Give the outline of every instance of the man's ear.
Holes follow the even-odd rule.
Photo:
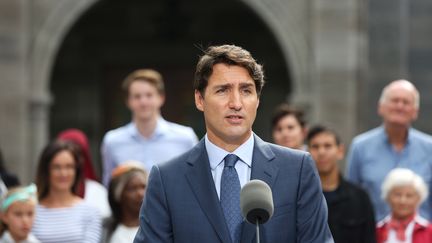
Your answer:
[[[412,120],[413,122],[417,120],[418,116],[419,109],[420,108],[416,107],[412,117]]]
[[[166,99],[165,94],[159,94],[160,102],[159,110],[164,104]]]
[[[203,101],[204,103],[204,97],[202,96],[200,91],[196,90],[195,91],[194,95],[195,99],[195,104],[197,109],[203,112],[204,110],[204,106]]]
[[[345,154],[345,148],[344,143],[343,145],[342,143],[338,145],[338,159],[339,161],[343,159]]]
[[[309,131],[309,128],[305,125],[302,129],[303,140],[306,140],[307,135]]]

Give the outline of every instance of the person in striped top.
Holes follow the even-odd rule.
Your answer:
[[[86,203],[77,193],[78,183],[82,175],[80,156],[79,151],[75,144],[65,141],[54,141],[47,146],[43,151],[39,161],[36,178],[36,184],[38,188],[38,195],[39,203],[36,208],[36,216],[32,232],[41,242],[48,243],[52,242],[59,243],[99,243],[102,230],[101,216],[96,208]]]

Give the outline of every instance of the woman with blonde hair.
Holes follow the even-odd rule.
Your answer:
[[[409,169],[401,168],[396,168],[389,172],[382,185],[382,198],[387,201],[391,209],[391,214],[377,224],[377,243],[432,243],[432,224],[418,214],[418,209],[420,205],[428,196],[428,188],[422,178]]]
[[[36,186],[33,184],[26,187],[17,187],[10,189],[2,199],[0,206],[0,217],[5,227],[5,230],[0,238],[0,242],[5,243],[13,243],[17,242],[22,243],[39,243],[40,241],[30,232],[34,221],[35,211],[35,207],[37,203]]]

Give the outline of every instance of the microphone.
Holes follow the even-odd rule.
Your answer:
[[[248,222],[252,224],[256,224],[257,234],[257,242],[259,243],[259,225],[267,222],[272,216],[274,211],[273,201],[271,188],[263,181],[254,179],[245,184],[241,190],[240,197],[240,206],[243,216]]]

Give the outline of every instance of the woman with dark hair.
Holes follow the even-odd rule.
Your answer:
[[[79,150],[74,143],[63,141],[54,141],[44,149],[40,158],[37,170],[36,181],[39,203],[36,208],[36,217],[33,229],[34,235],[42,242],[95,243],[99,242],[101,234],[101,219],[98,210],[84,202],[82,198],[77,195],[79,183],[82,174]]]
[[[87,136],[81,130],[75,129],[68,129],[63,131],[58,134],[57,139],[65,141],[69,141],[74,143],[78,146],[80,150],[80,154],[83,162],[82,167],[83,174],[82,179],[79,183],[78,188],[78,195],[91,205],[92,205],[98,208],[101,214],[102,218],[107,217],[111,215],[110,207],[108,201],[108,196],[107,189],[103,185],[99,183],[99,180],[95,172],[91,158],[90,152],[90,148]]]
[[[290,106],[287,104],[280,104],[275,110],[271,121],[272,131],[272,138],[276,144],[290,148],[302,150],[307,150],[307,146],[304,144],[307,132],[306,122],[303,111]]]
[[[113,170],[111,180],[109,184],[108,197],[112,212],[112,217],[105,220],[104,225],[105,230],[103,240],[102,242],[113,243],[126,243],[133,242],[135,236],[138,230],[139,224],[139,213],[146,189],[148,175],[145,169],[141,166],[139,162],[129,161],[122,164]]]

